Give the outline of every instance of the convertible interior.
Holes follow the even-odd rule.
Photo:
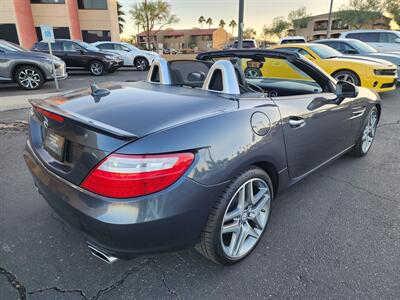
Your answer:
[[[203,88],[210,70],[215,63],[223,60],[231,62],[235,75],[233,80],[237,82],[241,94],[255,92],[264,93],[272,97],[300,95],[316,93],[320,93],[325,90],[312,78],[296,66],[284,59],[270,58],[261,58],[257,60],[244,58],[228,57],[230,58],[219,59],[215,61],[201,60],[180,60],[170,61],[166,63],[166,67],[169,74],[171,85],[195,88]],[[223,91],[223,72],[216,71],[210,80],[209,89],[216,91]],[[150,81],[155,82],[160,82],[160,68],[156,66],[151,72]]]

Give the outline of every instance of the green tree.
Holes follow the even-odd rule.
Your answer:
[[[162,0],[156,0],[154,1],[145,1],[135,4],[130,11],[130,14],[135,23],[139,25],[146,33],[147,48],[150,49],[152,44],[156,48],[156,41],[154,38],[156,35],[163,27],[179,22],[179,20],[176,15],[171,13],[171,6],[166,1]]]
[[[307,13],[307,11],[306,7],[300,7],[299,9],[290,11],[288,15],[288,19],[291,23],[292,27],[296,29],[302,28],[306,28],[308,24],[309,18],[311,15]]]
[[[232,29],[232,37],[233,35],[234,30],[237,26],[237,24],[235,20],[231,20],[229,24],[229,27],[233,28]]]
[[[251,39],[255,38],[256,34],[256,31],[252,28],[246,28],[243,33],[243,38],[247,39]]]
[[[287,29],[289,29],[291,25],[291,23],[285,20],[284,17],[277,17],[273,19],[271,26],[264,26],[263,29],[263,34],[266,35],[274,35],[280,38],[283,36]]]
[[[125,17],[125,13],[122,9],[122,5],[118,2],[117,3],[117,11],[119,27],[119,32],[122,33],[124,29],[124,26],[126,22]]]
[[[382,7],[382,0],[350,0],[348,4],[343,6],[335,15],[335,19],[336,18],[340,19],[342,23],[354,28],[359,29],[372,21],[382,17],[383,10]]]
[[[203,28],[203,24],[206,20],[204,16],[200,16],[198,20],[198,22],[201,26],[201,28]]]
[[[386,0],[384,3],[384,7],[388,14],[390,14],[394,22],[400,27],[400,4],[399,0]]]
[[[209,26],[210,29],[211,25],[213,25],[213,21],[211,17],[210,17],[206,20],[206,24],[210,25]]]
[[[224,20],[222,18],[219,22],[219,26],[220,28],[224,28],[224,27],[226,24]]]

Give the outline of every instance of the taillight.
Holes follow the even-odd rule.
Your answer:
[[[176,153],[174,154],[148,155],[131,155],[113,154],[109,156],[95,167],[89,174],[82,183],[81,187],[92,192],[103,196],[115,198],[125,198],[136,197],[146,195],[160,191],[175,183],[184,173],[189,167],[194,159],[194,153]]]
[[[49,111],[39,107],[35,106],[34,107],[34,108],[36,111],[50,119],[51,119],[60,123],[63,123],[64,121],[64,117],[55,113]]]

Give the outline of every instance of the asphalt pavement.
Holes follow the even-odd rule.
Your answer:
[[[400,299],[400,88],[396,91],[383,95],[383,112],[375,141],[368,156],[358,159],[346,156],[313,174],[278,196],[272,207],[272,217],[266,233],[252,255],[243,262],[231,267],[216,266],[191,249],[173,253],[135,258],[130,261],[119,261],[109,266],[90,254],[83,239],[58,217],[34,189],[31,177],[22,159],[22,152],[26,139],[26,124],[27,110],[0,112],[0,299],[226,299]]]

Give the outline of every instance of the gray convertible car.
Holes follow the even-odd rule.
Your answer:
[[[55,97],[33,101],[29,124],[29,135],[24,156],[39,192],[62,218],[82,232],[92,253],[104,261],[111,263],[119,258],[128,259],[138,255],[170,251],[193,246],[202,254],[214,262],[229,265],[240,261],[250,254],[265,233],[271,214],[271,202],[280,192],[319,168],[347,153],[359,158],[367,154],[373,142],[381,111],[381,103],[378,95],[372,91],[344,82],[337,82],[318,67],[298,54],[275,50],[229,50],[199,54],[196,60],[167,61],[160,59],[153,63],[146,81],[133,83],[111,83],[71,92]],[[242,69],[247,66],[261,68],[268,59],[278,68],[287,65],[300,74],[304,80],[293,80],[285,78],[246,78]]]

